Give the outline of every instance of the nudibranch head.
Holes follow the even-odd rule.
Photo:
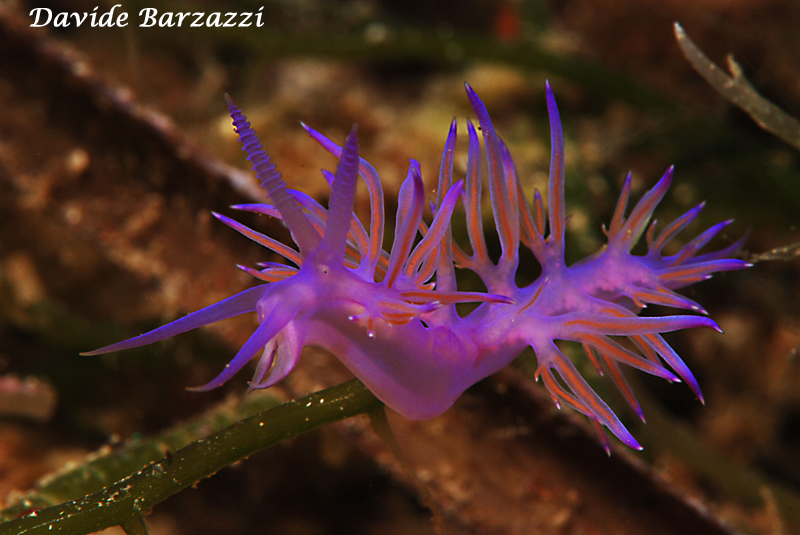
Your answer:
[[[660,334],[692,327],[720,328],[703,315],[637,316],[648,303],[706,314],[700,305],[674,291],[708,277],[714,272],[741,269],[749,264],[731,257],[741,247],[741,240],[719,251],[697,254],[729,221],[714,225],[673,255],[663,256],[663,248],[700,213],[700,204],[657,233],[651,215],[672,181],[672,167],[626,216],[631,181],[628,176],[607,233],[609,243],[597,253],[569,267],[565,262],[564,140],[556,102],[548,82],[546,89],[551,135],[551,159],[546,212],[541,194],[535,190],[531,206],[525,201],[510,152],[496,132],[483,102],[467,84],[467,97],[478,118],[483,137],[483,152],[476,128],[467,122],[469,144],[466,177],[454,181],[454,160],[457,132],[455,119],[448,130],[430,224],[424,221],[425,194],[419,162],[412,160],[400,189],[391,250],[383,250],[385,219],[382,185],[375,169],[360,156],[355,125],[341,147],[304,123],[305,131],[339,161],[335,172],[322,171],[332,190],[327,208],[306,194],[288,188],[244,116],[226,94],[233,126],[272,204],[242,204],[232,208],[282,219],[297,247],[291,247],[215,212],[220,221],[284,258],[286,263],[264,262],[256,268],[238,266],[263,283],[140,336],[87,353],[93,355],[145,345],[213,322],[254,311],[260,325],[221,373],[197,391],[218,387],[260,354],[249,388],[274,386],[295,368],[304,346],[320,346],[332,352],[386,404],[408,418],[429,418],[446,411],[465,389],[510,363],[529,344],[539,360],[536,377],[542,379],[557,406],[568,405],[590,418],[608,452],[604,426],[631,448],[641,447],[605,402],[596,394],[555,341],[578,342],[599,373],[609,377],[642,420],[644,415],[621,370],[620,363],[675,382],[684,381],[701,401],[700,387],[689,369]],[[484,156],[491,204],[502,253],[496,262],[489,258],[481,215]],[[542,275],[527,287],[516,286],[520,243],[529,248],[541,265]],[[470,254],[454,243],[449,224],[459,199],[465,208]],[[367,183],[371,217],[366,228],[352,211],[358,177]],[[488,293],[458,291],[455,267],[472,270],[485,282]],[[641,256],[631,254],[632,246],[645,233],[649,252]],[[480,305],[467,315],[457,314],[455,303],[476,302]]]

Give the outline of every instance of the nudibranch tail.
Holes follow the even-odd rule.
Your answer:
[[[551,138],[551,161],[546,205],[538,189],[528,204],[510,150],[499,136],[485,106],[473,89],[466,85],[467,96],[480,124],[484,147],[473,124],[467,121],[468,155],[464,181],[453,175],[458,130],[454,119],[448,131],[440,165],[436,198],[427,202],[420,164],[413,159],[399,191],[392,247],[384,251],[384,194],[377,171],[360,156],[355,126],[342,147],[303,123],[306,132],[338,160],[336,171],[322,173],[331,190],[328,208],[303,192],[288,189],[243,113],[226,97],[234,128],[273,204],[241,204],[232,208],[281,219],[288,227],[297,249],[214,212],[215,218],[281,257],[288,263],[260,262],[257,267],[237,266],[263,283],[145,334],[85,354],[93,355],[141,346],[245,312],[256,312],[259,325],[219,376],[194,391],[217,388],[258,356],[249,389],[267,388],[282,380],[297,364],[304,346],[319,346],[332,352],[386,404],[408,418],[429,418],[445,412],[465,389],[511,362],[528,345],[536,351],[537,372],[557,406],[567,405],[589,417],[606,451],[611,451],[605,428],[633,449],[642,447],[581,374],[561,343],[575,343],[601,376],[609,378],[641,421],[645,415],[622,371],[623,365],[674,382],[684,382],[702,402],[701,388],[689,368],[661,335],[670,331],[702,327],[720,330],[714,321],[702,315],[681,314],[643,317],[637,314],[651,303],[706,315],[701,305],[675,291],[718,272],[741,269],[750,265],[734,258],[745,238],[714,252],[701,252],[731,221],[717,223],[668,256],[662,252],[699,214],[704,204],[694,207],[658,232],[652,215],[673,181],[673,167],[627,212],[632,180],[628,174],[606,233],[609,243],[595,254],[570,266],[565,265],[565,145],[558,107],[549,82],[545,87]],[[489,256],[482,215],[482,170],[484,157],[492,215],[502,251],[496,263]],[[516,285],[520,244],[528,247],[541,266],[542,275],[524,288]],[[454,241],[449,225],[460,198],[464,207],[469,254]],[[454,267],[469,269],[480,277],[488,292],[459,292]],[[353,212],[358,176],[365,181],[369,195],[369,224],[365,226]],[[630,253],[643,234],[649,250],[643,256]],[[469,314],[458,314],[455,303],[478,303]],[[424,216],[426,201],[431,209],[432,221]]]

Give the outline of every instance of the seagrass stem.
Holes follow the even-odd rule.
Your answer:
[[[31,535],[60,532],[75,535],[89,533],[117,525],[130,525],[131,520],[177,492],[231,464],[281,441],[301,434],[321,426],[374,410],[382,403],[356,379],[342,384],[272,408],[238,422],[208,437],[189,444],[168,457],[152,463],[135,473],[97,492],[69,502],[37,511],[26,516],[0,525],[0,535],[22,534]]]

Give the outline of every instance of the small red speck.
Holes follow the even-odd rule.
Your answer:
[[[501,7],[498,14],[493,24],[493,32],[498,39],[509,42],[517,41],[521,37],[522,29],[521,18],[519,8],[515,2],[504,2]]]

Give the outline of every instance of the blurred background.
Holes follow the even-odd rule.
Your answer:
[[[691,68],[675,42],[672,25],[678,20],[695,43],[721,66],[732,52],[757,90],[794,117],[800,115],[800,5],[790,0],[667,0],[653,4],[629,0],[306,0],[206,2],[126,1],[116,10],[130,13],[128,27],[31,27],[30,10],[45,7],[57,13],[108,12],[113,1],[6,1],[0,4],[0,503],[7,504],[45,475],[82,460],[91,452],[153,435],[245,393],[244,375],[210,393],[184,391],[214,377],[253,328],[254,318],[239,318],[151,347],[97,358],[77,354],[142,332],[245,288],[253,280],[234,266],[276,259],[214,220],[210,210],[232,215],[228,205],[262,199],[231,128],[222,95],[228,92],[249,118],[288,184],[326,202],[327,186],[319,171],[337,164],[298,127],[301,120],[339,142],[357,121],[362,154],[383,177],[389,222],[409,158],[419,159],[429,194],[433,194],[449,120],[473,118],[462,87],[465,80],[479,93],[515,159],[527,195],[545,189],[550,149],[543,81],[550,79],[560,106],[567,151],[568,257],[574,262],[599,248],[626,173],[632,171],[635,200],[672,164],[677,177],[656,215],[663,225],[705,199],[708,205],[675,247],[721,219],[736,219],[711,246],[722,247],[750,231],[744,257],[800,243],[800,155],[723,99]],[[531,409],[503,389],[532,382],[533,354],[521,357],[511,378],[491,379],[467,393],[451,412],[431,422],[411,423],[389,416],[413,474],[429,487],[453,533],[620,533],[627,521],[657,530],[664,511],[633,506],[624,481],[603,476],[606,463],[624,463],[658,482],[660,491],[732,532],[778,535],[800,532],[800,262],[790,251],[745,271],[720,275],[686,290],[723,328],[725,335],[702,331],[676,333],[669,340],[696,374],[707,398],[703,407],[685,386],[627,373],[643,402],[649,425],[638,425],[614,390],[580,366],[646,447],[642,454],[615,447],[613,461],[589,438],[591,478],[570,465],[572,435],[584,432],[580,418],[561,421],[547,404]],[[157,506],[147,520],[153,534],[256,533],[307,534],[434,533],[429,511],[407,473],[371,434],[364,422],[351,422],[286,442],[223,471]],[[258,12],[263,27],[237,28],[139,27],[145,8],[167,12]],[[332,357],[309,349],[293,379],[272,394],[286,400],[348,377]],[[263,232],[286,238],[285,229],[267,219],[236,217]],[[621,498],[614,508],[599,507],[608,483]],[[531,258],[518,275],[520,283],[535,279],[538,268]],[[535,464],[540,447],[562,461]],[[456,170],[463,175],[467,156],[460,141]],[[368,216],[367,197],[360,194],[356,212]],[[493,424],[490,408],[505,416]],[[454,232],[464,232],[458,212]]]

